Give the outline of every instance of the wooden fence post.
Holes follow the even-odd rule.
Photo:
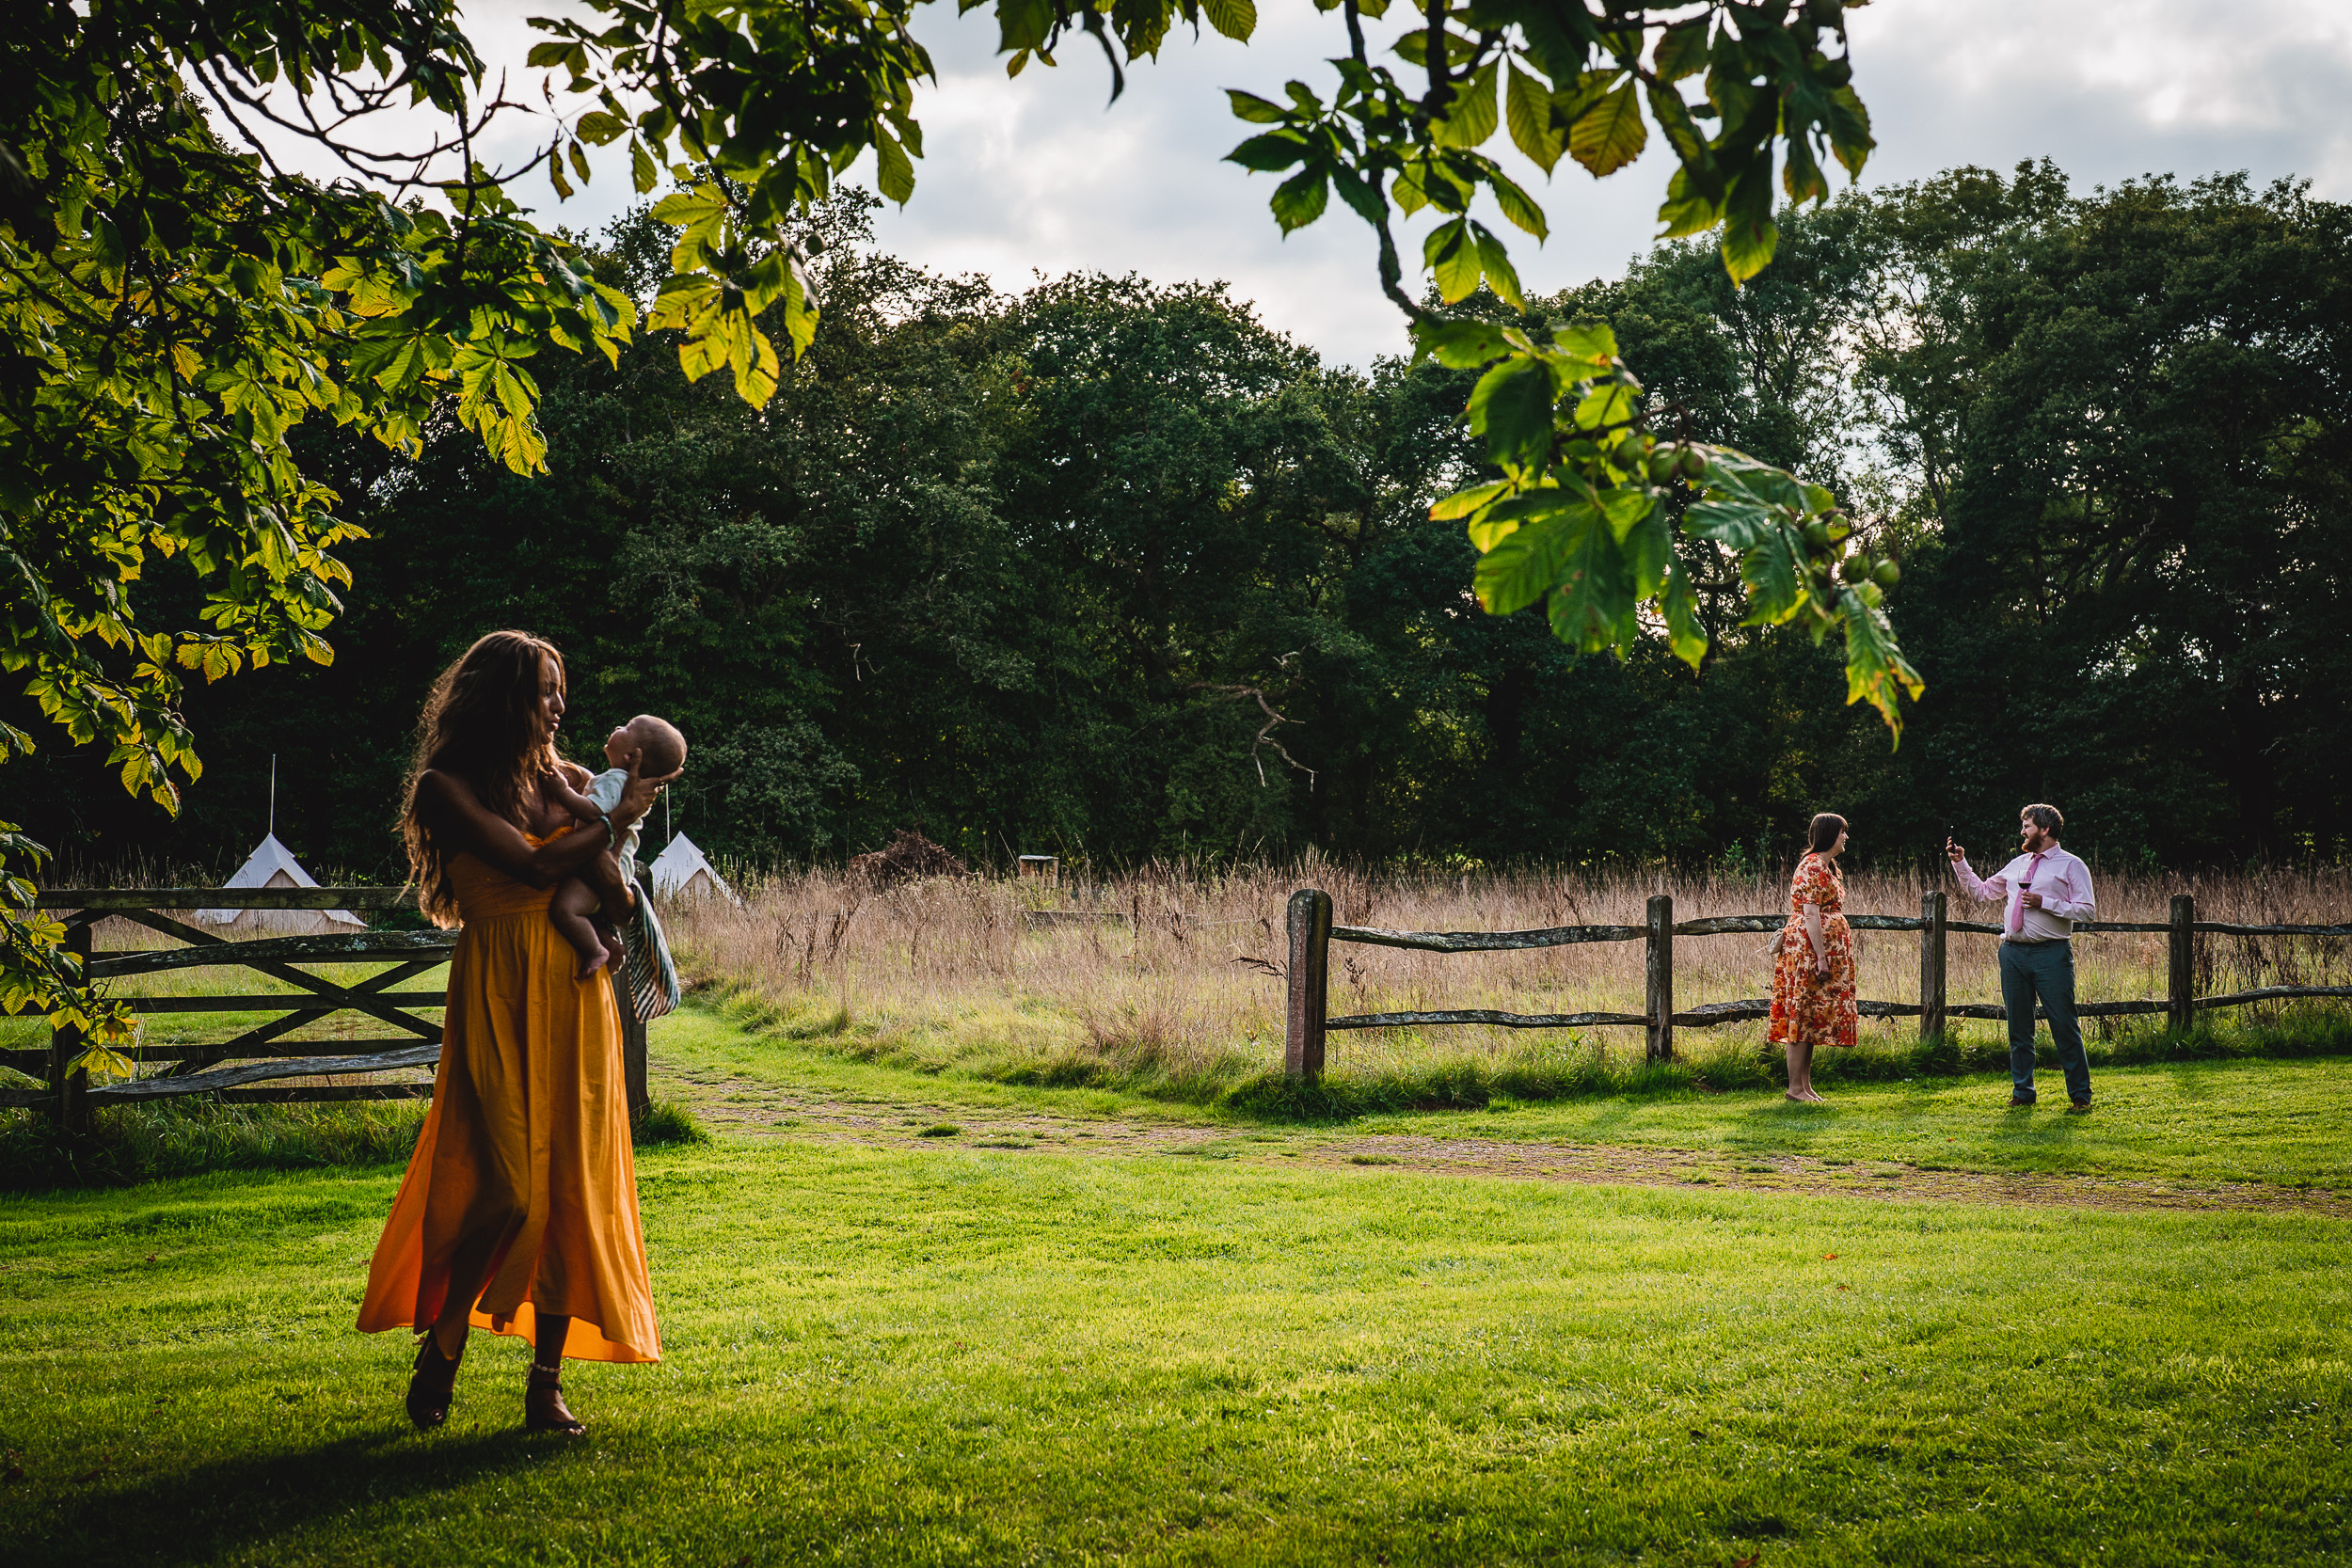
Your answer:
[[[53,1029],[50,1042],[47,1079],[52,1095],[52,1118],[58,1131],[78,1136],[90,1131],[87,1070],[69,1070],[69,1066],[83,1049],[82,1031],[74,1025]],[[85,982],[92,948],[92,920],[86,910],[69,923],[63,949],[78,957]]]
[[[1292,1080],[1311,1080],[1321,1077],[1325,1067],[1329,941],[1333,906],[1328,894],[1312,889],[1295,892],[1287,907],[1288,955],[1285,1073]]]
[[[1670,894],[1651,895],[1647,903],[1646,968],[1647,1058],[1652,1061],[1671,1060],[1674,1056],[1673,901]]]
[[[1931,1040],[1945,1034],[1947,1025],[1947,895],[1941,890],[1923,893],[1921,904],[1922,931],[1920,941],[1919,970],[1920,1039]]]
[[[2170,899],[2168,977],[2168,1024],[2172,1031],[2185,1032],[2193,1025],[2195,985],[2193,925],[2195,918],[2193,895],[2177,895]]]

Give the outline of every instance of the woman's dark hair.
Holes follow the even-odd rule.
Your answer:
[[[2061,837],[2064,824],[2062,814],[2054,806],[2042,803],[2026,805],[2021,812],[2021,816],[2031,818],[2041,830],[2054,839]]]
[[[1808,849],[1812,852],[1826,852],[1836,845],[1840,834],[1848,830],[1847,820],[1836,813],[1821,813],[1812,817],[1808,836]]]
[[[536,715],[541,697],[542,661],[552,659],[560,684],[564,666],[553,644],[520,631],[505,630],[484,635],[436,680],[419,720],[418,741],[405,785],[402,808],[403,834],[422,912],[441,927],[456,925],[458,913],[446,857],[416,810],[417,782],[428,768],[465,779],[487,810],[520,825],[525,798],[543,777],[559,772],[552,741],[535,739]]]

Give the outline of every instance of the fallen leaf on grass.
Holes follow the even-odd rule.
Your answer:
[[[1760,1560],[1761,1554],[1757,1553],[1733,1560],[1732,1568],[1755,1568]]]
[[[1831,1253],[1823,1255],[1824,1260],[1833,1260],[1838,1258],[1839,1254]]]

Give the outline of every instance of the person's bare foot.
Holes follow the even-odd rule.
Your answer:
[[[584,982],[592,979],[602,970],[617,961],[619,957],[617,952],[599,946],[594,952],[581,954],[576,972],[576,979]]]

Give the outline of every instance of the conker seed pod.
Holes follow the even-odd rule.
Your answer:
[[[1826,550],[1831,543],[1830,531],[1823,523],[1816,521],[1805,524],[1803,531],[1804,537],[1809,548],[1818,551]]]
[[[1892,589],[1899,581],[1901,574],[1899,564],[1890,559],[1878,563],[1873,574],[1874,579],[1882,588]]]
[[[1865,557],[1856,555],[1846,559],[1840,565],[1839,576],[1849,584],[1858,584],[1871,572],[1870,564]]]
[[[1708,467],[1706,457],[1695,449],[1685,447],[1680,460],[1682,476],[1688,482],[1695,484],[1704,479]]]
[[[1662,446],[1653,449],[1648,459],[1648,470],[1653,483],[1666,483],[1675,478],[1679,467],[1680,453],[1676,448]]]

